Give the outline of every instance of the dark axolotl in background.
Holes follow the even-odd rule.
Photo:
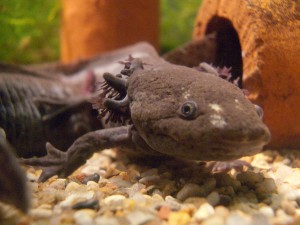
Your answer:
[[[97,118],[97,112],[92,109],[90,102],[88,102],[94,89],[96,79],[101,81],[101,77],[95,77],[104,71],[117,71],[123,66],[112,63],[125,57],[130,53],[146,56],[149,55],[157,55],[154,49],[145,44],[138,44],[108,53],[103,56],[99,56],[92,59],[80,61],[72,66],[61,66],[57,64],[49,64],[33,66],[18,66],[0,63],[0,161],[5,163],[0,163],[0,200],[14,205],[25,212],[29,206],[29,200],[27,188],[25,181],[26,176],[19,166],[15,156],[22,157],[42,156],[46,154],[45,144],[48,140],[60,148],[64,149],[71,145],[76,138],[90,131],[102,128],[102,124]],[[68,72],[72,74],[67,76]]]
[[[29,198],[25,180],[26,176],[21,169],[14,155],[21,157],[28,157],[45,155],[45,143],[50,140],[60,146],[68,146],[78,137],[87,132],[100,128],[99,123],[95,123],[95,115],[92,111],[87,99],[89,99],[94,86],[95,75],[91,72],[79,77],[64,77],[56,75],[50,76],[31,71],[17,66],[0,63],[0,158],[1,164],[0,183],[0,200],[14,205],[25,213],[29,206]]]
[[[165,155],[193,160],[216,161],[234,160],[244,156],[250,156],[258,153],[270,138],[270,132],[260,118],[260,111],[244,95],[243,91],[231,83],[219,78],[208,64],[202,65],[201,71],[195,69],[170,64],[158,57],[138,58],[130,57],[125,61],[121,62],[124,66],[120,73],[114,75],[110,73],[104,73],[103,77],[105,81],[101,86],[99,93],[93,100],[93,107],[99,111],[99,116],[109,123],[119,123],[119,126],[90,132],[80,137],[65,151],[61,151],[47,142],[47,155],[40,158],[25,159],[21,161],[28,165],[39,166],[44,169],[38,181],[44,181],[54,175],[61,177],[66,177],[85,162],[94,152],[109,148],[117,147],[121,151],[137,154],[160,156]]]

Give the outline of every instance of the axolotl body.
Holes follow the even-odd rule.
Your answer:
[[[218,161],[234,160],[244,156],[250,156],[259,152],[270,139],[270,132],[260,117],[257,107],[248,100],[240,89],[233,84],[216,76],[208,70],[200,72],[194,69],[170,64],[162,60],[143,59],[130,57],[127,61],[123,62],[124,68],[119,74],[115,75],[107,73],[103,75],[105,81],[93,103],[94,108],[98,109],[100,117],[104,118],[108,123],[115,122],[120,122],[120,126],[90,132],[77,139],[66,152],[57,149],[49,143],[46,144],[48,155],[40,158],[24,159],[25,164],[40,166],[44,169],[39,181],[43,181],[56,174],[62,177],[67,176],[86,161],[94,152],[108,148],[117,147],[121,150],[152,155],[165,155],[193,160]]]

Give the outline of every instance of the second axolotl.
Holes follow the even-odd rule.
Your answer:
[[[270,138],[270,132],[260,118],[261,111],[245,97],[243,91],[234,85],[216,76],[211,68],[204,66],[201,71],[190,68],[170,64],[159,58],[130,58],[123,62],[124,68],[118,75],[107,73],[103,75],[105,81],[101,87],[98,95],[93,101],[93,107],[99,111],[99,115],[109,123],[115,122],[121,124],[114,127],[90,132],[80,137],[71,145],[67,151],[60,151],[49,143],[46,144],[47,152],[46,156],[39,158],[23,159],[23,163],[30,165],[39,166],[44,169],[38,181],[44,181],[56,174],[60,177],[66,177],[85,162],[94,152],[109,148],[117,147],[121,151],[125,151],[148,155],[165,155],[193,160],[216,161],[234,160],[244,156],[250,156],[258,153]]]

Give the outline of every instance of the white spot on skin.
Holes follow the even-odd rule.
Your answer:
[[[188,90],[184,92],[183,95],[184,99],[187,99],[185,100],[189,99],[190,95],[191,97],[189,90]]]
[[[238,99],[234,99],[234,100],[236,104],[235,103],[235,108],[241,110],[243,109],[241,105],[239,100]]]
[[[221,128],[221,129],[225,127],[227,124],[227,123],[222,116],[217,114],[214,114],[210,116],[210,123],[217,128]]]
[[[215,104],[213,103],[214,104],[209,104],[209,107],[216,112],[219,113],[223,111],[223,109],[219,104]]]

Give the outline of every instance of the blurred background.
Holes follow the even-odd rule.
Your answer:
[[[4,61],[10,63],[26,64],[33,63],[38,63],[59,60],[59,45],[60,15],[61,9],[60,0],[46,0],[42,1],[38,0],[0,0],[0,61]],[[165,52],[181,44],[191,40],[194,22],[198,10],[202,0],[161,0],[160,8],[161,12],[160,25],[160,46],[161,52]]]

